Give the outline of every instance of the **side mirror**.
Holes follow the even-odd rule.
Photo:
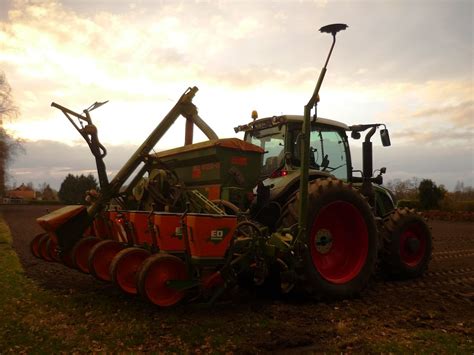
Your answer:
[[[381,129],[380,132],[381,139],[382,143],[382,145],[386,147],[391,145],[388,129]]]
[[[356,140],[360,139],[361,135],[360,132],[356,131],[352,131],[351,134],[351,138],[356,139]]]

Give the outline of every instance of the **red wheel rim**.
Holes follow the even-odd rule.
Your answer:
[[[39,253],[39,245],[41,238],[47,235],[48,234],[42,233],[35,236],[30,243],[31,253],[32,251],[33,256],[38,257],[36,258],[41,258],[40,254]]]
[[[50,237],[48,236],[50,235],[46,235],[40,240],[39,245],[39,254],[41,257],[43,259],[47,261],[54,261],[52,257],[49,254],[48,245],[47,243]]]
[[[111,276],[109,270],[111,262],[115,255],[125,247],[118,242],[114,241],[107,241],[107,242],[97,246],[99,247],[93,251],[92,259],[92,265],[88,265],[93,268],[94,274],[98,279],[105,281],[111,281]]]
[[[86,239],[81,239],[73,250],[74,253],[73,258],[74,264],[77,269],[85,273],[90,273],[88,262],[89,257],[91,249],[101,240],[97,238],[84,238]]]
[[[136,277],[138,271],[145,260],[149,255],[150,257],[150,252],[146,250],[130,249],[126,253],[122,254],[117,262],[114,272],[115,272],[114,279],[116,284],[125,292],[131,294],[137,294]]]
[[[423,229],[420,224],[414,223],[410,223],[407,227],[402,233],[400,237],[400,255],[401,261],[405,264],[410,267],[416,267],[422,260],[426,252],[427,244],[427,238],[426,233]]]
[[[179,302],[184,296],[184,291],[177,290],[169,287],[167,282],[171,280],[183,280],[187,279],[186,267],[183,261],[177,258],[169,257],[163,257],[157,259],[151,266],[146,274],[145,285],[145,291],[148,298],[152,303],[162,307],[171,306]]]
[[[312,261],[314,266],[322,277],[329,282],[336,284],[343,284],[352,280],[359,274],[367,259],[369,242],[367,226],[361,213],[355,206],[347,202],[341,201],[337,201],[327,205],[320,211],[312,225],[309,242]]]

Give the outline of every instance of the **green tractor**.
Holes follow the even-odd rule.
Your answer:
[[[397,208],[393,193],[382,186],[385,167],[379,169],[376,177],[373,173],[373,153],[371,139],[379,127],[382,146],[391,146],[388,129],[382,124],[364,124],[349,126],[340,122],[317,117],[317,104],[319,100],[319,92],[335,42],[337,32],[348,28],[343,23],[321,27],[321,32],[332,33],[333,43],[313,94],[305,108],[304,116],[286,115],[257,119],[256,111],[252,113],[253,122],[235,128],[235,132],[245,132],[244,140],[260,147],[264,150],[261,172],[262,180],[256,189],[257,198],[251,207],[252,217],[273,230],[288,228],[294,230],[298,240],[304,240],[299,251],[301,259],[302,286],[314,296],[346,297],[357,293],[367,284],[378,262],[386,274],[399,278],[419,277],[425,272],[431,259],[432,241],[430,230],[422,218],[412,210]],[[366,132],[362,148],[363,170],[353,170],[347,132],[355,139],[361,139],[361,132]],[[314,107],[314,116],[310,114]]]
[[[431,238],[430,231],[421,217],[413,211],[397,208],[394,194],[382,185],[386,168],[379,169],[377,176],[373,176],[372,165],[372,144],[370,140],[375,131],[382,124],[372,124],[349,126],[343,123],[319,117],[311,121],[308,178],[308,193],[306,211],[307,250],[303,251],[306,265],[301,270],[308,274],[304,278],[305,288],[310,288],[311,294],[347,297],[360,291],[373,273],[378,260],[385,274],[400,278],[419,277],[426,270],[431,256]],[[256,198],[250,207],[252,218],[274,230],[299,226],[301,166],[302,155],[301,144],[304,116],[284,115],[258,119],[246,125],[235,127],[236,132],[245,132],[244,140],[264,149],[261,171],[261,181],[256,190]],[[348,134],[357,140],[363,131],[368,131],[363,146],[363,170],[353,170]],[[388,131],[385,127],[380,133],[383,146],[390,146]]]
[[[87,142],[96,161],[101,191],[90,198],[89,206],[69,206],[39,218],[38,222],[47,233],[38,236],[31,244],[33,254],[48,260],[49,255],[67,265],[106,281],[112,281],[126,293],[139,293],[158,306],[171,306],[189,295],[208,295],[211,302],[236,283],[275,286],[284,293],[298,287],[316,298],[344,298],[356,295],[365,289],[378,264],[390,276],[400,278],[418,277],[427,269],[431,256],[432,243],[430,231],[423,219],[412,210],[397,208],[393,194],[382,186],[384,167],[374,176],[371,138],[379,128],[382,146],[390,146],[389,132],[383,124],[348,125],[316,116],[318,96],[338,32],[347,28],[345,24],[333,24],[321,28],[321,32],[333,34],[333,43],[315,89],[301,116],[287,115],[258,119],[255,111],[253,121],[235,128],[235,132],[244,132],[244,140],[235,138],[219,139],[215,133],[198,115],[192,100],[198,89],[189,87],[171,110],[109,183],[103,160],[107,152],[100,143],[89,113],[104,103],[97,103],[79,114],[56,104]],[[185,146],[152,154],[152,149],[180,115],[186,118]],[[364,132],[362,169],[354,171],[347,134],[357,140]],[[192,125],[200,128],[210,140],[192,144]],[[76,117],[81,125],[74,124],[71,117]]]

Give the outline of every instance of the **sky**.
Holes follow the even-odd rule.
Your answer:
[[[9,168],[10,183],[48,183],[57,189],[66,175],[95,172],[94,160],[81,138],[61,112],[49,105],[54,101],[79,113],[94,101],[110,101],[92,113],[101,141],[109,151],[105,162],[112,177],[189,86],[200,88],[194,100],[200,115],[222,138],[236,136],[232,127],[251,121],[251,111],[256,109],[261,117],[285,114],[300,114],[311,95],[331,42],[331,36],[317,32],[321,26],[331,23],[347,23],[349,28],[339,34],[320,95],[318,115],[351,124],[384,122],[390,130],[392,146],[385,148],[375,138],[374,167],[387,166],[386,179],[428,178],[452,190],[458,180],[474,187],[474,44],[473,1],[452,0],[346,1],[315,0],[311,1],[230,1],[18,0],[0,0],[0,71],[4,72],[12,88],[15,101],[20,110],[18,118],[4,123],[9,133],[23,141],[23,152],[18,153]],[[184,141],[184,123],[182,118],[154,149],[159,150],[180,146]],[[360,141],[352,141],[355,168],[360,168]],[[197,132],[196,142],[205,137]]]

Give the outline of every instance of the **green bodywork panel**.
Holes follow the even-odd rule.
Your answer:
[[[376,215],[379,217],[384,217],[391,213],[395,209],[396,205],[395,197],[393,195],[388,189],[382,186],[378,185],[373,185],[375,194],[375,203]]]
[[[375,195],[375,216],[383,218],[390,214],[396,207],[396,202],[392,193],[386,188],[380,185],[374,184],[373,183],[373,187]],[[352,185],[360,190],[362,184],[358,183],[354,184]]]
[[[174,171],[187,188],[197,189],[210,200],[221,199],[229,201],[241,208],[246,208],[248,203],[246,196],[255,187],[259,180],[263,154],[263,149],[235,138],[213,140],[157,153],[155,157],[168,168]]]

